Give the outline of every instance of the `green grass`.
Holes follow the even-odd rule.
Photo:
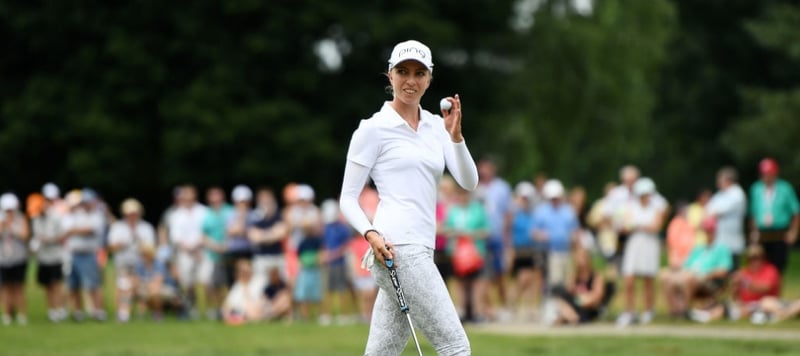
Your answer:
[[[363,353],[368,329],[366,325],[331,326],[325,327],[312,324],[266,324],[231,327],[208,321],[185,322],[169,319],[161,323],[139,320],[127,324],[86,322],[81,324],[68,323],[53,325],[46,321],[42,291],[33,281],[34,268],[31,267],[27,292],[30,324],[25,327],[0,327],[0,355],[193,355],[355,355]],[[733,340],[690,338],[660,338],[645,336],[513,336],[495,335],[472,328],[467,328],[475,355],[629,355],[796,355],[800,349],[794,341],[764,340]],[[785,279],[784,296],[800,298],[800,253],[793,253],[791,271]],[[800,330],[800,321],[794,321],[765,328],[777,330]],[[108,308],[111,316],[112,277],[111,273],[107,273],[106,281]],[[714,327],[757,328],[745,322],[734,323],[718,322]],[[687,326],[686,322],[668,322],[663,317],[657,320],[659,324],[680,327]],[[423,352],[428,356],[436,353],[423,338]],[[409,344],[404,355],[414,355],[414,346]],[[616,298],[615,310],[621,298]]]
[[[354,355],[362,353],[367,331],[367,326],[325,327],[307,324],[281,325],[277,324],[230,327],[208,322],[186,323],[172,321],[159,324],[140,322],[124,325],[87,323],[83,325],[32,325],[26,328],[7,328],[0,332],[2,355],[139,355],[143,354],[176,355]],[[791,355],[798,350],[795,341],[756,341],[612,337],[532,337],[496,336],[472,332],[470,336],[474,355],[557,355],[561,356],[594,354],[601,355],[725,355]],[[423,341],[423,352],[428,356],[436,353]],[[414,355],[413,345],[409,344],[404,355]]]

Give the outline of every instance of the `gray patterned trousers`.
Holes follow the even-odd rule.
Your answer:
[[[398,277],[406,299],[414,325],[434,347],[439,355],[471,355],[470,344],[447,289],[433,261],[433,250],[421,245],[395,245],[395,259]],[[365,355],[400,355],[407,344],[411,335],[406,318],[399,309],[398,302],[386,267],[377,262],[369,269],[380,287],[373,311]]]

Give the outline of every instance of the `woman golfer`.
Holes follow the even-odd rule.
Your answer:
[[[433,254],[436,230],[435,211],[438,181],[446,166],[458,183],[467,190],[474,190],[478,181],[477,169],[464,141],[461,130],[461,103],[458,95],[449,98],[451,109],[442,111],[443,118],[420,108],[420,100],[431,83],[433,66],[430,48],[417,41],[407,41],[395,45],[390,57],[387,75],[393,94],[393,100],[384,103],[381,109],[370,118],[362,121],[352,137],[347,157],[340,203],[342,211],[353,227],[365,237],[372,247],[375,263],[367,263],[380,288],[374,308],[365,355],[400,355],[411,335],[405,316],[400,310],[385,262],[387,258],[393,260],[414,322],[440,355],[470,355],[470,345],[445,285],[433,261]],[[369,177],[375,182],[380,201],[372,223],[358,204],[358,197]]]

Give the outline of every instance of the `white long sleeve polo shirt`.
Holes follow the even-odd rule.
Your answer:
[[[477,169],[464,141],[453,143],[441,117],[420,108],[420,122],[415,132],[386,101],[381,109],[369,119],[361,121],[359,128],[353,134],[348,152],[340,204],[343,213],[350,223],[362,234],[369,229],[376,229],[388,240],[395,244],[420,244],[433,249],[436,229],[435,212],[438,182],[446,166],[457,183],[466,189],[474,191],[478,181]],[[358,197],[368,177],[372,178],[376,185],[380,200],[373,222],[369,221],[358,203]]]

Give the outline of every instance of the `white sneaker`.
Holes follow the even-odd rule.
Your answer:
[[[2,324],[5,326],[9,326],[11,325],[13,320],[12,320],[11,316],[7,314],[3,314],[2,317]]]
[[[762,325],[766,324],[769,320],[767,314],[761,311],[756,311],[758,312],[753,313],[750,319],[750,323],[757,325]]]
[[[333,319],[330,315],[324,314],[323,314],[319,316],[318,321],[319,325],[326,326],[328,326],[332,324],[333,323]]]
[[[730,303],[728,306],[728,318],[732,321],[736,321],[740,319],[742,315],[741,309],[734,303]]]
[[[616,320],[616,326],[619,328],[630,326],[633,322],[634,321],[633,314],[629,312],[625,312],[621,314],[620,314]]]
[[[710,313],[706,311],[693,309],[689,313],[689,315],[690,319],[696,322],[702,323],[706,323],[710,322],[711,318],[711,314]]]
[[[649,324],[653,321],[654,317],[654,312],[652,311],[647,311],[642,313],[641,313],[639,317],[639,323],[643,325],[645,325]]]
[[[26,315],[22,314],[17,314],[16,319],[17,319],[17,323],[22,326],[26,326],[28,323],[28,321]]]

